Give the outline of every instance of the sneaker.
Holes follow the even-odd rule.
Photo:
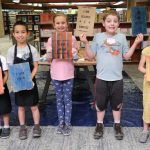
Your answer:
[[[64,125],[58,125],[56,130],[56,134],[62,134],[63,133]]]
[[[114,126],[115,136],[117,140],[122,140],[124,135],[122,129],[121,125],[119,124],[121,123],[115,123]]]
[[[96,126],[94,133],[94,139],[101,139],[99,138],[103,137],[104,127],[103,123],[97,123]]]
[[[20,140],[24,140],[27,139],[27,127],[26,129],[25,125],[21,125],[23,126],[20,126],[19,137]]]
[[[34,125],[33,132],[33,137],[36,138],[41,137],[41,129],[39,125]]]
[[[3,138],[4,139],[9,137],[10,135],[10,128],[4,128],[2,129],[1,138]]]
[[[68,136],[70,135],[72,130],[72,126],[70,125],[65,125],[62,131],[63,135]]]
[[[141,136],[140,134],[139,142],[142,143],[146,143],[149,136],[149,131],[142,131]]]

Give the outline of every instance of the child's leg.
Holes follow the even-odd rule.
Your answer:
[[[18,109],[18,113],[19,121],[20,125],[25,125],[25,107],[19,106]]]
[[[2,116],[0,116],[0,131],[2,128]]]
[[[53,80],[53,85],[55,89],[56,95],[57,109],[59,124],[59,125],[63,125],[64,123],[64,106],[63,95],[64,97],[63,92],[63,83],[61,81]]]
[[[97,123],[103,123],[103,121],[105,114],[105,110],[103,111],[97,111]]]
[[[143,130],[139,138],[139,142],[142,143],[146,143],[148,139],[149,135],[149,129],[148,131],[149,127],[149,124],[145,122],[143,122]]]
[[[65,124],[67,125],[71,125],[71,121],[72,107],[72,96],[73,84],[74,80],[72,79],[65,81],[63,85],[64,100],[65,108]]]
[[[144,131],[148,131],[149,127],[149,124],[144,122],[143,125],[143,129]]]
[[[112,112],[113,112],[114,123],[120,123],[121,115],[121,110],[117,111],[113,110]]]
[[[10,118],[9,114],[5,114],[4,116],[3,114],[4,127],[5,128],[9,128],[9,124]]]
[[[20,126],[19,135],[19,139],[21,140],[25,140],[27,137],[27,130],[25,124],[25,107],[21,106],[18,106],[18,114]]]
[[[40,117],[40,115],[39,110],[37,106],[32,106],[31,109],[33,117],[34,123],[35,125],[39,125]]]
[[[33,117],[34,123],[33,133],[33,137],[36,138],[41,136],[41,129],[39,124],[40,120],[40,113],[38,107],[39,106],[32,106],[31,109]]]
[[[3,114],[4,128],[2,129],[1,138],[8,138],[10,135],[10,130],[9,123],[10,119],[9,114],[5,114],[4,116]]]

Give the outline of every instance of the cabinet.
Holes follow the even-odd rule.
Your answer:
[[[16,21],[21,21],[26,22],[26,23],[28,26],[29,31],[33,34],[34,34],[35,38],[39,37],[39,30],[40,16],[39,14],[19,14],[17,15],[16,16]]]

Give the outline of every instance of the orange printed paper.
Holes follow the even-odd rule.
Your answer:
[[[55,59],[73,59],[72,52],[72,32],[53,32],[52,35],[52,58]]]
[[[2,70],[0,66],[0,93],[4,93],[3,81],[2,74]]]

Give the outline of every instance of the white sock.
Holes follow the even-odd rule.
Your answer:
[[[97,123],[102,123],[103,125],[103,121],[97,120]]]
[[[4,128],[10,128],[10,126],[8,125],[4,125]]]
[[[120,120],[115,120],[114,123],[120,123]]]

